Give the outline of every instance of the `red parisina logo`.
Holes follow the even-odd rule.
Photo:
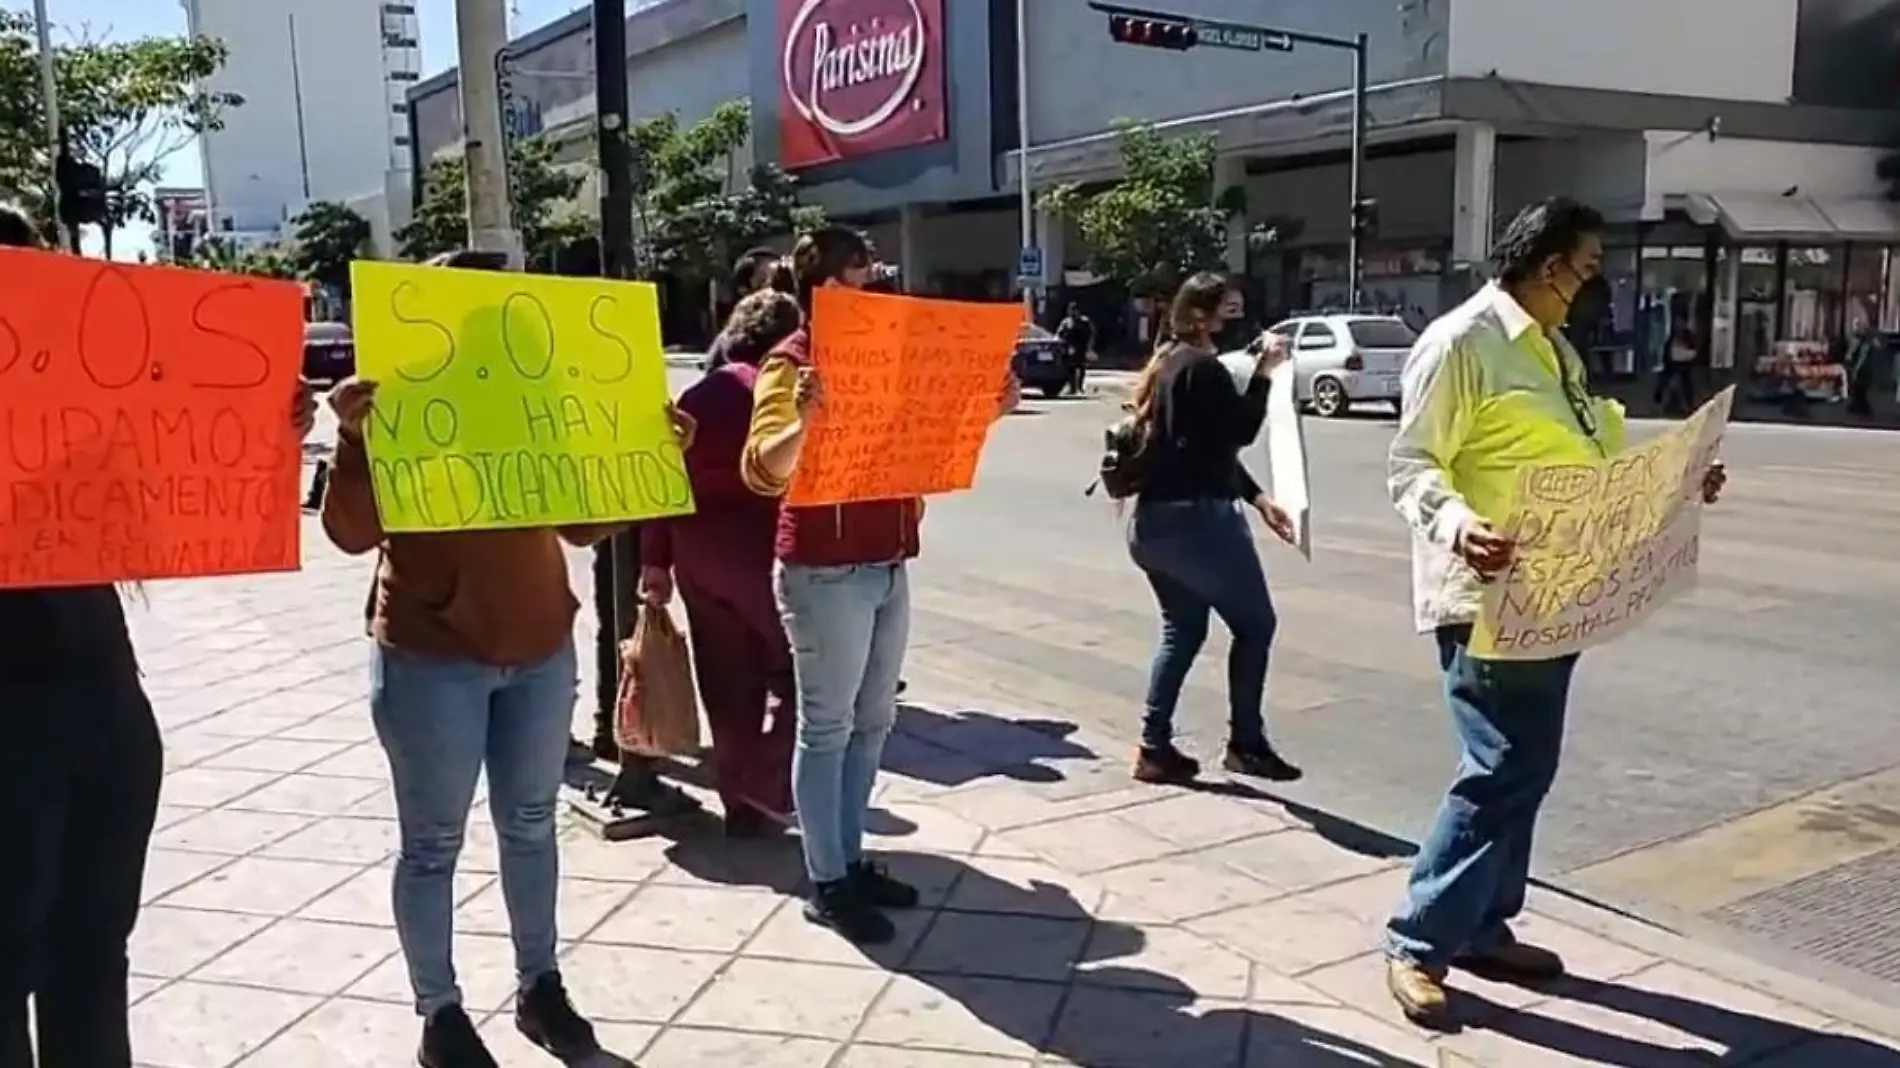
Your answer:
[[[790,16],[781,20],[782,154],[785,166],[807,165],[944,139],[942,34],[939,21],[943,0],[781,0],[781,10]]]

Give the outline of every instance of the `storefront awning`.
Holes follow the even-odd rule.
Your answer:
[[[1820,244],[1845,242],[1900,243],[1900,205],[1879,198],[1813,197],[1799,194],[1729,193],[1693,193],[1665,198],[1668,206],[1685,211],[1694,221],[1720,224],[1731,239],[1740,242],[1786,242]]]
[[[1719,222],[1727,234],[1736,241],[1780,241],[1830,243],[1839,240],[1837,228],[1812,199],[1805,196],[1751,193],[1695,193],[1684,196],[1685,208],[1691,217]]]
[[[1834,224],[1840,238],[1845,241],[1890,244],[1900,244],[1900,205],[1882,197],[1861,197],[1857,198],[1816,198],[1816,203]]]

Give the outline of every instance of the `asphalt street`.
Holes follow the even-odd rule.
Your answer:
[[[1564,773],[1541,823],[1538,872],[1561,887],[1668,924],[1725,933],[1748,948],[1891,996],[1900,982],[1900,478],[1900,437],[1879,433],[1744,425],[1733,428],[1725,446],[1732,488],[1706,524],[1700,588],[1630,638],[1587,656],[1577,678]],[[1075,722],[1133,742],[1156,625],[1150,593],[1127,560],[1117,510],[1085,495],[1114,399],[1030,401],[994,433],[973,491],[932,501],[914,581],[914,624],[908,672],[914,685],[982,693],[997,709]],[[1411,630],[1407,536],[1384,496],[1384,455],[1392,420],[1373,415],[1308,423],[1316,549],[1312,563],[1262,537],[1281,625],[1267,694],[1274,738],[1309,774],[1285,796],[1338,820],[1337,833],[1399,850],[1422,834],[1455,761],[1430,644]],[[1194,750],[1217,753],[1224,729],[1224,637],[1216,633],[1189,684],[1179,725]]]

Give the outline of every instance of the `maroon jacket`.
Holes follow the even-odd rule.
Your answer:
[[[737,608],[750,625],[768,634],[780,631],[771,582],[778,504],[752,492],[740,478],[740,461],[750,421],[756,367],[740,363],[727,363],[707,373],[676,400],[678,408],[698,421],[695,441],[684,457],[695,496],[695,513],[642,524],[642,565],[671,568],[681,589],[713,597]]]
[[[775,549],[778,560],[807,566],[836,566],[888,563],[910,559],[918,554],[922,500],[917,498],[896,499],[807,507],[784,505],[779,509]],[[757,453],[766,441],[797,419],[795,395],[798,369],[809,365],[809,333],[802,329],[777,346],[758,371],[752,421],[739,470],[746,485],[768,498],[781,498],[790,486],[776,482],[757,460]]]

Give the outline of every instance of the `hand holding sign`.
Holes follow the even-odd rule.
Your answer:
[[[302,357],[303,293],[293,284],[205,272],[127,265],[27,250],[0,251],[0,475],[0,587],[43,587],[295,569],[299,564],[299,440],[310,415],[298,377]]]
[[[359,419],[370,456],[372,481],[384,529],[393,533],[611,523],[689,513],[694,506],[682,454],[692,435],[670,409],[659,333],[657,292],[652,285],[358,261],[352,268],[359,368],[376,383]]]

